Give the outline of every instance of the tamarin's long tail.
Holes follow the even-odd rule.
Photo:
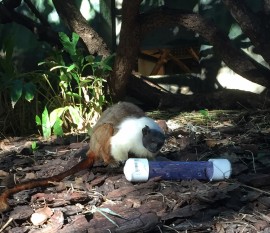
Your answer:
[[[8,201],[8,197],[14,194],[24,190],[32,189],[38,187],[45,187],[49,186],[54,182],[59,182],[65,178],[66,177],[74,174],[80,171],[88,168],[92,168],[95,161],[95,154],[91,151],[89,151],[86,158],[68,170],[61,173],[57,175],[50,177],[32,180],[16,185],[14,187],[6,189],[0,196],[0,213],[1,213],[9,209]]]

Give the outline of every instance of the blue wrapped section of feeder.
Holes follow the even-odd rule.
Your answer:
[[[213,163],[209,161],[193,162],[177,162],[159,161],[161,162],[153,161],[149,161],[149,178],[156,177],[160,177],[165,180],[190,180],[194,179],[203,180],[211,180],[213,176]]]

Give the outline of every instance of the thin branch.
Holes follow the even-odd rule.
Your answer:
[[[50,27],[50,24],[48,22],[43,16],[36,8],[30,0],[24,0],[25,4],[26,3],[28,7],[35,15],[40,21],[44,26],[49,27]]]

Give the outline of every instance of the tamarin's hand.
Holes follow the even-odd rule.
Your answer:
[[[38,187],[45,187],[51,185],[52,182],[59,182],[67,176],[77,173],[77,172],[87,168],[91,168],[96,160],[103,160],[105,164],[114,166],[123,161],[127,160],[129,153],[138,157],[145,157],[152,158],[157,154],[163,145],[165,140],[165,136],[163,131],[155,121],[150,118],[146,117],[144,112],[140,108],[133,104],[125,102],[120,102],[104,111],[93,129],[90,141],[90,148],[87,153],[87,158],[83,160],[67,171],[51,177],[33,180],[23,183],[17,185],[12,188],[7,189],[0,195],[0,212],[6,211],[9,208],[8,201],[9,196],[21,191]]]

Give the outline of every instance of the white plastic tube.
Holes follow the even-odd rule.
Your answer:
[[[225,159],[211,159],[207,161],[180,162],[176,161],[148,161],[147,159],[137,158],[133,158],[127,160],[124,167],[124,172],[125,176],[128,181],[139,182],[143,182],[153,177],[160,177],[165,180],[190,180],[194,179],[203,180],[210,180],[208,181],[217,180],[221,180],[228,179],[231,174],[231,164],[229,160]]]

